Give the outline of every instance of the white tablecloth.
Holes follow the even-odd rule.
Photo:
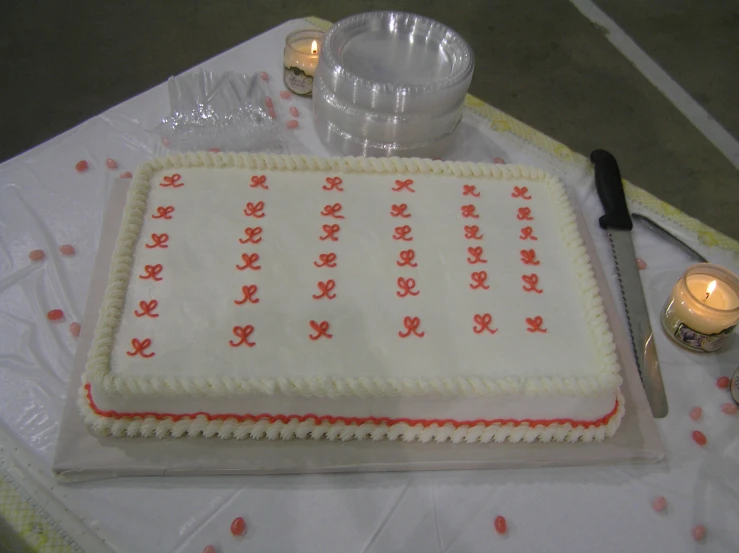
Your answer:
[[[635,232],[636,250],[649,266],[642,274],[670,405],[670,415],[658,423],[670,459],[661,465],[453,472],[185,478],[128,478],[68,485],[56,483],[50,470],[75,344],[66,324],[82,317],[106,200],[117,174],[167,150],[149,130],[168,112],[167,89],[163,84],[0,166],[0,462],[0,477],[17,480],[19,489],[31,490],[37,509],[45,509],[75,541],[90,548],[129,551],[201,551],[206,544],[216,544],[220,551],[284,552],[495,551],[738,551],[739,543],[739,417],[722,414],[719,406],[731,398],[714,384],[719,375],[730,375],[739,362],[739,339],[722,353],[702,356],[677,348],[659,330],[658,312],[676,279],[693,260],[641,228]],[[616,297],[618,293],[609,248],[595,221],[600,210],[589,165],[581,158],[497,113],[491,125],[492,109],[471,100],[458,144],[448,159],[492,162],[495,158],[539,166],[556,174],[577,192]],[[293,20],[203,64],[208,70],[269,71],[275,99],[281,87],[280,66],[284,36],[307,22]],[[632,208],[651,216],[680,235],[712,260],[739,271],[736,249],[673,210],[651,210],[640,191],[632,190]],[[302,112],[295,138],[303,145],[292,152],[329,156],[313,133],[309,100],[293,99]],[[228,528],[236,515],[245,517],[250,530],[242,542],[231,537]],[[508,519],[508,537],[497,536],[491,524],[499,513]],[[59,307],[68,315],[65,324],[49,324],[45,313]],[[691,539],[691,527],[703,523],[709,533],[701,546]],[[668,502],[666,513],[652,512],[650,501],[661,494]],[[690,439],[693,429],[703,430],[710,443],[703,449]],[[28,261],[28,251],[43,248],[48,256],[42,264]],[[59,255],[58,246],[72,243],[78,252],[70,258]],[[703,407],[703,420],[695,423],[687,416],[692,406]],[[84,158],[92,169],[80,175],[73,166]],[[44,547],[35,528],[28,530],[29,542]],[[105,158],[117,159],[120,170],[106,169]]]

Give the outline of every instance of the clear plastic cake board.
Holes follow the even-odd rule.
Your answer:
[[[626,400],[626,414],[616,435],[602,443],[583,443],[453,444],[356,441],[340,442],[305,440],[226,440],[198,438],[192,439],[120,439],[96,436],[87,430],[76,406],[77,393],[107,281],[108,270],[125,203],[128,181],[119,181],[112,190],[98,251],[66,400],[53,469],[60,478],[69,481],[137,475],[263,474],[479,469],[573,465],[605,465],[623,463],[654,463],[665,459],[665,451],[645,396],[632,355],[630,343],[611,294],[603,294],[607,313],[614,333],[625,381],[622,390]],[[588,249],[601,290],[609,289],[577,201],[572,198],[580,229]]]

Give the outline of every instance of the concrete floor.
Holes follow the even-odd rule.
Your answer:
[[[566,0],[515,1],[459,0],[452,2],[428,0],[316,0],[310,3],[261,0],[193,2],[95,2],[91,0],[47,0],[42,12],[36,3],[13,0],[4,4],[4,17],[0,18],[0,75],[5,76],[0,98],[2,102],[0,160],[10,158],[96,114],[290,18],[314,15],[333,21],[354,13],[376,9],[404,10],[424,14],[452,26],[470,42],[478,60],[470,92],[584,154],[597,147],[608,148],[618,157],[625,177],[663,199],[739,240],[739,172],[666,98],[607,41],[602,30],[592,24]],[[739,2],[715,0],[597,0],[598,4],[652,57],[729,131],[739,138],[739,110],[735,109],[739,76]]]

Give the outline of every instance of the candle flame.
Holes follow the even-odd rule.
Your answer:
[[[715,289],[717,285],[717,284],[716,280],[713,280],[708,286],[706,292],[707,296],[711,296],[710,295]]]
[[[313,40],[311,46],[311,50],[312,54],[316,54],[318,49],[317,41]]]

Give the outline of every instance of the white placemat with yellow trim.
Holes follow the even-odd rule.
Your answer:
[[[594,542],[602,552],[633,550],[695,551],[689,528],[704,523],[708,531],[705,549],[723,551],[739,550],[739,491],[735,476],[739,467],[739,424],[718,408],[729,396],[714,385],[716,377],[730,373],[739,361],[738,340],[722,353],[703,357],[677,348],[658,331],[656,336],[671,412],[659,425],[670,461],[657,467],[582,468],[390,474],[143,479],[132,478],[67,486],[53,481],[50,468],[76,341],[66,326],[82,317],[106,200],[119,172],[132,169],[144,159],[166,153],[158,138],[149,132],[168,111],[167,88],[163,84],[0,166],[0,425],[5,466],[16,467],[2,473],[0,512],[15,541],[35,550],[70,550],[90,535],[118,551],[200,551],[211,542],[221,551],[383,551],[404,549],[416,551],[543,550],[591,551]],[[537,165],[559,176],[578,195],[613,291],[617,290],[610,253],[595,222],[600,210],[586,158],[470,96],[458,143],[447,158],[465,161],[502,161]],[[631,185],[627,192],[633,209],[651,216],[717,263],[739,270],[739,245]],[[649,265],[642,275],[653,324],[658,329],[657,311],[690,258],[641,228],[635,232],[636,251]],[[210,71],[271,71],[274,91],[281,89],[279,70],[285,35],[307,23],[293,20],[204,63]],[[289,100],[302,111],[295,154],[327,155],[313,131],[308,100]],[[42,524],[24,522],[30,511],[69,536],[69,543],[43,549],[56,540]],[[250,529],[244,542],[232,539],[227,528],[235,516],[245,516]],[[490,525],[497,513],[508,517],[509,538],[496,538]],[[650,509],[650,500],[660,494],[668,499],[667,513],[658,515]],[[64,309],[65,323],[50,325],[44,315],[52,308]],[[700,449],[689,437],[694,428],[706,433],[709,446]],[[47,251],[44,263],[30,264],[27,255],[33,248]],[[703,407],[703,420],[694,423],[686,414],[694,404]],[[77,254],[64,258],[57,252],[61,244],[74,244]],[[82,175],[74,172],[74,163],[85,158],[92,168]],[[115,158],[121,168],[113,172],[104,166],[106,158]],[[21,477],[20,466],[32,471],[33,478]]]

